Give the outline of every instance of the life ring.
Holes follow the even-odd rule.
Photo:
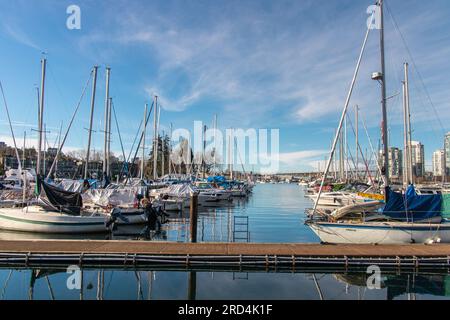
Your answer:
[[[145,207],[144,208],[148,206],[149,202],[150,201],[146,198],[144,198],[140,200],[140,203],[141,207]]]

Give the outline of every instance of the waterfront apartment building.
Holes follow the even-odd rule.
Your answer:
[[[444,143],[445,161],[445,168],[446,176],[450,176],[450,132],[448,132],[445,136]]]
[[[425,160],[424,145],[417,141],[411,141],[412,164],[412,171],[414,176],[418,178],[421,178],[425,176]]]
[[[389,177],[394,180],[400,180],[403,174],[403,151],[400,149],[396,147],[389,147],[388,150],[388,158],[389,164],[388,169]],[[378,157],[379,165],[382,169],[384,166],[384,161],[383,150],[380,150],[379,153],[380,156]]]
[[[444,176],[445,172],[445,151],[441,149],[442,150],[437,150],[433,153],[432,162],[432,166],[433,176],[436,177],[440,177]]]
[[[390,147],[388,152],[389,164],[389,176],[393,179],[400,179],[403,173],[403,151],[398,148],[394,147]]]

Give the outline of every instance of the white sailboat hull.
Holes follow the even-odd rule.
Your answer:
[[[328,223],[316,222],[309,225],[314,232],[324,243],[343,244],[399,244],[422,243],[430,243],[435,242],[450,243],[450,223],[434,224],[419,224],[397,223],[366,223],[354,225],[355,224]]]
[[[199,199],[199,203],[200,203],[204,206],[206,206],[211,203],[214,203],[222,201],[227,201],[231,200],[231,193],[227,192],[200,192],[198,199]]]
[[[183,209],[183,207],[189,207],[190,205],[190,200],[188,199],[170,199],[166,200],[162,200],[161,203],[162,207],[164,211],[182,211]]]
[[[32,206],[29,210],[20,208],[4,209],[0,209],[0,229],[14,231],[40,233],[65,234],[76,234],[99,233],[106,232],[108,231],[105,225],[106,215],[84,216],[74,216],[41,210],[34,210]]]
[[[235,197],[245,197],[247,196],[247,192],[244,190],[232,190],[232,196]]]
[[[124,221],[120,219],[117,219],[116,224],[121,225],[135,225],[144,224],[148,221],[147,216],[147,214],[141,209],[135,209],[133,208],[125,209],[121,208],[121,214],[125,217],[126,217],[127,221]]]
[[[335,193],[336,194],[325,194],[321,196],[318,203],[318,207],[333,207],[337,208],[350,205],[354,205],[363,203],[370,200],[358,196]],[[317,195],[306,195],[307,198],[309,198],[315,202],[317,201]]]

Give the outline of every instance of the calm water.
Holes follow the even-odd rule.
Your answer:
[[[323,272],[311,271],[311,273],[264,273],[208,272],[137,270],[130,269],[122,270],[102,269],[82,269],[82,289],[68,289],[67,284],[70,275],[64,269],[56,270],[0,269],[0,299],[189,299],[340,299],[447,299],[450,295],[450,274],[401,274],[383,273],[380,289],[369,290],[366,285],[367,276],[364,272],[355,273]],[[278,185],[267,184],[256,186],[253,194],[249,199],[236,201],[231,205],[204,210],[199,214],[198,241],[247,241],[247,228],[251,242],[318,242],[318,238],[304,225],[304,209],[311,206],[311,202],[305,198],[300,187],[296,185]],[[189,226],[185,213],[171,215],[171,222],[163,226],[160,232],[151,232],[149,237],[156,241],[187,241]],[[119,239],[124,238],[143,239],[140,228],[118,229],[113,238]],[[36,238],[36,236],[2,232],[0,238]],[[248,229],[245,217],[248,217]]]
[[[361,273],[333,274],[316,273],[312,274],[290,273],[242,273],[220,272],[195,272],[116,270],[83,270],[83,282],[82,290],[69,290],[66,284],[69,276],[64,270],[39,270],[0,270],[0,299],[34,299],[38,300],[99,299],[143,300],[152,299],[196,299],[200,300],[231,299],[271,299],[348,300],[399,299],[403,300],[414,299],[447,299],[450,295],[450,276],[446,274],[388,274],[383,276],[380,289],[369,290],[366,285],[366,275]]]
[[[198,241],[217,242],[246,241],[248,229],[250,242],[294,243],[299,242],[319,242],[318,238],[304,225],[305,217],[305,208],[311,207],[311,201],[305,198],[302,189],[294,184],[261,184],[255,186],[253,194],[247,199],[235,199],[232,205],[226,205],[215,208],[202,209],[199,214],[198,233]],[[189,237],[189,229],[188,220],[184,218],[184,213],[172,218],[172,222],[162,228],[168,241],[186,241]],[[244,217],[248,217],[248,227],[247,221]]]

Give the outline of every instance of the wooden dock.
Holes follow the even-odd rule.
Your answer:
[[[163,242],[92,240],[16,240],[12,241],[0,241],[0,253],[74,253],[78,254],[85,253],[108,254],[113,253],[173,255],[215,255],[219,256],[234,255],[247,255],[312,256],[356,256],[365,257],[410,256],[427,257],[450,256],[450,244],[444,244],[424,245],[420,244],[402,245],[331,245],[291,243],[193,243]]]
[[[254,268],[283,267],[292,268],[317,265],[326,266],[364,267],[370,265],[378,265],[382,267],[399,267],[418,268],[437,267],[450,268],[450,244],[418,245],[333,245],[307,244],[241,243],[186,243],[131,241],[64,240],[28,240],[14,241],[0,241],[0,266],[17,265],[62,264],[103,265],[129,265],[140,266],[144,265],[183,266],[242,266]]]

